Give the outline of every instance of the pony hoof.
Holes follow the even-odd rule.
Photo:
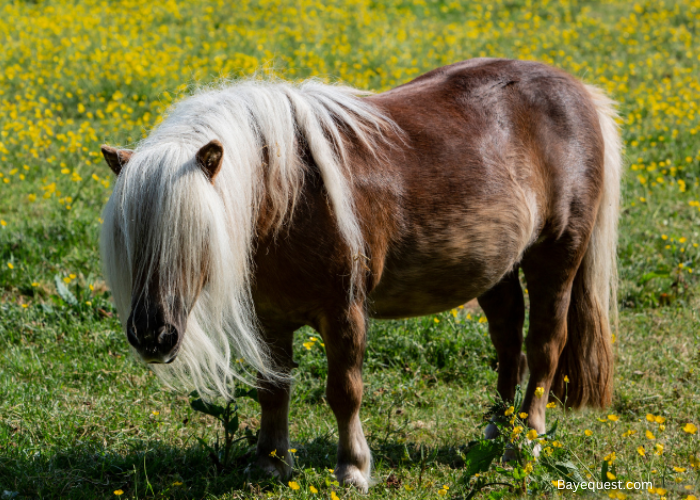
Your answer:
[[[502,457],[502,462],[505,463],[511,462],[517,460],[517,455],[515,449],[510,445],[508,445]],[[539,458],[542,448],[542,447],[538,442],[532,448],[532,453],[535,458]]]
[[[289,478],[292,473],[292,468],[278,460],[272,460],[267,457],[261,457],[256,461],[255,465],[263,474],[271,478],[283,481]],[[250,467],[245,471],[249,476],[252,471]]]
[[[489,440],[497,438],[499,435],[499,430],[497,426],[493,423],[489,423],[485,429],[484,434],[485,439],[489,439]]]
[[[336,469],[335,474],[336,478],[341,485],[349,485],[353,486],[362,493],[365,494],[368,492],[369,484],[367,479],[363,473],[355,466],[351,465],[339,465]]]
[[[504,453],[502,457],[502,461],[503,463],[507,463],[516,461],[517,457],[517,455],[514,449],[512,448],[507,448]]]

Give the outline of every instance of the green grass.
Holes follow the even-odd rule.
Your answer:
[[[220,473],[196,437],[212,444],[222,435],[212,418],[193,412],[185,396],[163,391],[152,373],[129,355],[117,321],[87,308],[47,305],[30,309],[5,304],[2,308],[3,320],[0,332],[3,374],[1,381],[2,406],[0,486],[30,498],[110,498],[118,488],[135,498],[235,498],[268,494],[281,499],[292,492],[284,486],[257,477],[249,484],[243,470],[249,464],[253,447],[245,440],[237,445],[231,470]],[[464,456],[468,443],[478,437],[495,383],[494,354],[483,323],[442,314],[439,325],[430,318],[372,324],[366,367],[366,389],[362,415],[379,483],[370,492],[370,498],[396,498],[435,497],[442,484],[450,484],[450,494],[462,492]],[[674,481],[662,462],[687,466],[687,453],[698,449],[674,429],[682,423],[698,418],[697,373],[691,373],[698,362],[697,317],[681,308],[624,312],[621,329],[628,333],[616,344],[618,355],[615,398],[610,412],[620,416],[619,422],[600,423],[595,417],[607,416],[587,411],[565,415],[558,409],[549,411],[549,422],[560,420],[560,441],[581,460],[580,464],[598,470],[603,457],[613,450],[626,462],[616,472],[634,480]],[[291,432],[299,469],[294,478],[305,490],[307,485],[320,487],[333,479],[326,469],[334,465],[336,435],[334,419],[324,399],[325,359],[318,344],[308,351],[301,344],[312,331],[301,331],[296,342],[296,357],[300,364],[292,403]],[[647,413],[666,416],[666,454],[650,464],[633,454]],[[239,400],[241,421],[255,430],[258,406],[248,399]],[[401,481],[402,488],[392,490],[383,485],[391,473]],[[684,473],[684,484],[698,485],[698,477]],[[629,428],[640,430],[637,435],[625,438],[620,435]],[[591,429],[595,434],[587,438],[582,430]],[[347,490],[342,497],[353,497],[357,494]],[[108,302],[99,303],[109,313]]]
[[[29,498],[110,498],[118,488],[135,498],[237,498],[249,495],[285,498],[292,490],[262,478],[247,478],[243,472],[255,448],[244,440],[236,446],[231,468],[221,474],[197,438],[212,444],[223,436],[211,418],[192,411],[185,396],[163,391],[152,373],[130,356],[116,319],[95,311],[112,312],[107,300],[99,295],[92,300],[96,308],[50,304],[26,309],[8,303],[2,306],[3,323],[0,330],[2,417],[0,428],[0,484],[5,490],[18,492]],[[432,498],[443,484],[450,484],[450,494],[463,492],[464,458],[468,443],[478,437],[495,383],[494,354],[484,324],[460,314],[458,323],[450,314],[441,315],[439,325],[432,318],[374,323],[370,331],[363,419],[379,482],[370,492],[370,498]],[[615,472],[633,480],[649,479],[660,486],[678,476],[698,488],[698,475],[672,474],[662,464],[686,465],[688,454],[698,447],[676,431],[677,425],[698,418],[697,373],[692,372],[698,361],[697,315],[680,308],[623,311],[621,330],[626,332],[616,344],[618,356],[615,398],[610,412],[620,416],[620,421],[603,423],[595,419],[608,413],[549,411],[549,422],[560,420],[560,440],[581,461],[576,464],[598,470],[603,457],[615,449],[624,465]],[[299,331],[294,353],[300,364],[292,402],[291,431],[299,469],[294,478],[305,490],[308,484],[320,488],[333,480],[327,469],[334,464],[336,436],[334,419],[324,399],[325,358],[317,343],[310,351],[301,345],[313,331]],[[649,461],[634,456],[636,445],[646,425],[641,423],[647,413],[666,416],[665,456]],[[241,422],[255,430],[258,406],[247,398],[239,401]],[[399,490],[383,486],[392,473],[401,483]],[[625,438],[620,435],[630,427],[639,434]],[[358,496],[347,490],[341,497]],[[595,432],[587,438],[583,429]]]
[[[189,396],[165,391],[147,367],[133,359],[100,274],[98,245],[99,215],[110,189],[111,175],[97,154],[101,142],[132,143],[147,131],[184,83],[210,83],[221,75],[242,76],[263,65],[288,78],[320,76],[382,91],[442,64],[480,55],[534,58],[554,64],[606,89],[619,101],[628,165],[620,227],[620,325],[615,344],[617,362],[613,406],[605,411],[548,411],[548,426],[558,421],[556,459],[570,462],[584,478],[599,479],[606,456],[616,478],[635,481],[649,480],[664,492],[624,492],[632,498],[684,499],[700,491],[700,436],[682,431],[689,421],[700,427],[700,336],[698,262],[700,210],[700,130],[697,35],[700,5],[694,0],[671,2],[574,1],[568,2],[327,1],[186,2],[100,4],[92,0],[0,3],[0,172],[0,498],[113,498],[119,489],[125,498],[330,498],[361,498],[356,491],[337,487],[328,469],[335,467],[336,426],[324,396],[326,365],[321,346],[303,347],[312,330],[298,331],[295,347],[296,369],[290,423],[296,459],[294,480],[301,489],[244,473],[252,460],[254,437],[236,442],[228,468],[218,467],[208,450],[224,437],[215,419],[192,410]],[[365,369],[365,392],[361,418],[374,459],[376,482],[366,499],[467,498],[477,481],[465,465],[495,397],[495,353],[477,311],[468,320],[463,310],[455,319],[449,312],[435,317],[371,323]],[[550,481],[557,477],[539,460],[526,480],[530,496],[556,498]],[[238,400],[241,428],[256,433],[260,411],[254,400]],[[479,478],[515,484],[511,465],[499,471],[495,463]],[[503,486],[491,486],[475,497],[494,499],[518,495]],[[646,420],[648,415],[665,418],[663,424]],[[98,48],[112,59],[99,60]]]

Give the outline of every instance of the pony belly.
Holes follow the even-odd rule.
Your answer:
[[[369,296],[369,312],[373,317],[386,319],[425,315],[444,311],[455,307],[483,294],[494,286],[518,263],[538,232],[537,212],[534,196],[528,196],[524,191],[514,189],[493,203],[470,214],[465,211],[458,211],[442,223],[435,223],[431,226],[416,227],[404,241],[410,241],[390,250],[380,280]]]
[[[448,264],[440,263],[435,259],[428,259],[424,262],[416,261],[412,266],[394,270],[386,269],[379,285],[369,296],[369,312],[372,317],[380,319],[394,319],[433,314],[454,308],[482,294],[499,282],[503,275],[511,269],[514,262],[514,258],[507,258],[491,266],[484,266],[472,260]]]

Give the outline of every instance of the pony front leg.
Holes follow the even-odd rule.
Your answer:
[[[291,382],[271,382],[258,374],[258,399],[262,410],[260,428],[256,453],[256,465],[271,476],[284,480],[292,474],[293,458],[289,451],[290,447],[288,417],[291,392]],[[272,358],[278,370],[288,375],[296,365],[293,360],[293,333],[286,332],[281,335],[272,336],[265,329],[264,336],[270,348]]]
[[[522,332],[525,314],[525,306],[517,267],[502,278],[500,282],[477,299],[487,318],[490,336],[498,357],[498,376],[497,389],[500,396],[504,402],[512,403],[514,399],[516,386],[523,383],[527,365],[527,361],[522,351],[523,336]],[[485,431],[485,437],[490,440],[497,437],[500,431],[494,420],[505,419],[503,415],[493,416]]]
[[[271,384],[263,379],[259,378],[258,398],[262,411],[260,429],[256,453],[257,457],[256,465],[269,475],[284,480],[292,474],[293,457],[289,451],[290,447],[288,424],[288,417],[291,386],[287,383]]]
[[[320,330],[325,340],[328,364],[327,399],[337,420],[339,439],[335,472],[336,477],[341,484],[353,485],[362,492],[367,492],[369,486],[371,463],[371,454],[364,435],[359,415],[363,392],[362,366],[366,342],[366,319],[362,306],[358,305],[352,307],[349,312],[341,312],[334,318],[325,317]]]

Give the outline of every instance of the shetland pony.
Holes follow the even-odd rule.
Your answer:
[[[291,473],[288,428],[293,333],[304,324],[315,328],[324,339],[328,363],[327,399],[337,419],[339,435],[336,474],[339,481],[367,490],[371,461],[359,414],[363,391],[362,370],[368,318],[397,318],[438,313],[477,297],[488,321],[499,364],[497,391],[510,401],[527,365],[531,373],[522,406],[531,427],[544,433],[548,393],[567,400],[569,406],[604,406],[611,400],[612,378],[611,320],[616,317],[616,244],[621,164],[620,141],[612,102],[599,91],[556,69],[534,62],[476,58],[432,71],[408,83],[376,96],[311,81],[297,85],[281,82],[247,81],[199,93],[175,105],[160,126],[132,152],[103,146],[104,157],[118,178],[105,212],[101,243],[104,268],[129,343],[168,385],[196,388],[206,396],[228,395],[231,381],[256,376],[262,413],[256,464],[282,479]],[[529,289],[530,311],[527,356],[522,353],[525,308],[518,271],[522,268]]]

